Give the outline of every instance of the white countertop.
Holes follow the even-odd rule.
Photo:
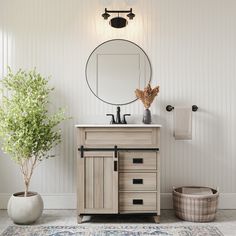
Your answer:
[[[75,126],[75,127],[80,128],[91,128],[95,127],[94,128],[100,127],[109,128],[107,127],[116,128],[126,128],[124,127],[131,128],[146,128],[150,127],[151,128],[158,127],[162,127],[162,125],[158,124],[78,124],[76,125]]]

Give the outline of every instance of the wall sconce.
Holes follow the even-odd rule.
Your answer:
[[[136,16],[135,15],[132,11],[132,8],[129,9],[131,10],[107,10],[107,8],[105,8],[105,12],[102,14],[102,18],[103,16],[104,20],[107,20],[110,16],[109,12],[110,13],[117,13],[118,15],[118,16],[111,19],[110,22],[109,22],[112,27],[117,28],[121,28],[125,27],[128,23],[127,19],[123,17],[120,17],[119,13],[128,13],[127,16],[129,19],[130,20],[134,20],[132,19]]]

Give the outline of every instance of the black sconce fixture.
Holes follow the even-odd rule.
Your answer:
[[[128,13],[127,16],[129,19],[130,20],[134,20],[132,19],[136,16],[135,15],[132,11],[132,8],[129,9],[131,10],[107,10],[107,8],[105,8],[105,12],[102,14],[102,18],[103,16],[104,20],[107,20],[110,16],[109,12],[110,13],[117,13],[118,15],[118,16],[111,19],[110,22],[109,22],[112,27],[117,28],[121,28],[125,27],[128,23],[127,19],[123,17],[120,17],[119,13]]]

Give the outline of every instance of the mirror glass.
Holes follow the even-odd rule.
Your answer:
[[[151,64],[145,52],[139,46],[132,42],[121,39],[116,39],[114,40],[107,41],[96,47],[89,57],[86,66],[86,77],[88,85],[94,95],[104,102],[114,105],[123,105],[128,104],[137,100],[135,96],[135,88],[143,89],[147,85],[151,78]]]

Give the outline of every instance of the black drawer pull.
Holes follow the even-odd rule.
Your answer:
[[[117,161],[114,161],[114,171],[117,171]]]
[[[133,158],[133,163],[136,164],[143,164],[143,158]]]
[[[133,179],[133,184],[143,184],[143,179]]]
[[[143,205],[143,199],[133,199],[133,205]]]

